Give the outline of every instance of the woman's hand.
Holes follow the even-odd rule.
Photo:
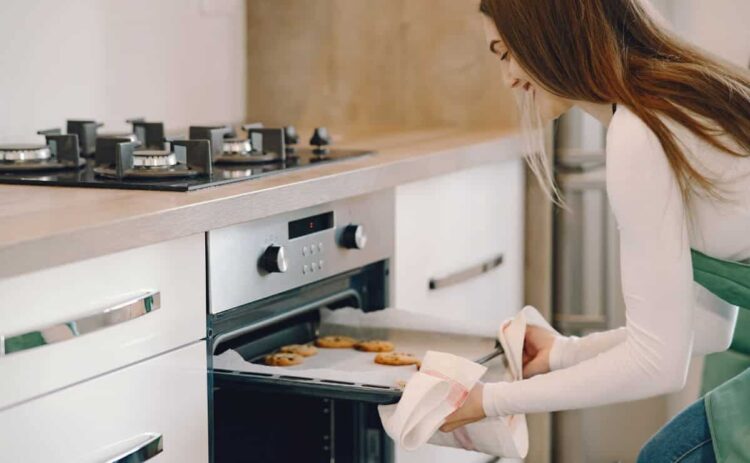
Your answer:
[[[457,428],[473,422],[478,421],[486,417],[483,407],[483,384],[478,382],[472,389],[469,394],[463,405],[447,417],[444,423],[439,429],[444,432],[451,432]]]
[[[532,325],[527,325],[524,343],[522,360],[523,364],[523,378],[529,378],[539,374],[549,373],[550,369],[550,353],[556,337],[556,334],[546,329]]]

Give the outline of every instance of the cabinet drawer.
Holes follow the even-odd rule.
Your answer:
[[[151,440],[151,451],[160,445],[163,450],[150,461],[177,462],[208,461],[207,379],[205,341],[194,344],[36,399],[0,412],[0,461],[17,462],[104,462],[132,452]],[[124,461],[145,461],[133,459]]]
[[[522,306],[524,189],[523,160],[515,159],[483,166],[400,186],[396,189],[396,247],[394,273],[394,306],[409,310],[422,311],[449,318],[471,318],[485,323],[493,334],[499,322],[515,313]]]
[[[0,280],[0,371],[0,410],[8,406],[193,342],[205,337],[206,295],[204,234],[193,236]]]

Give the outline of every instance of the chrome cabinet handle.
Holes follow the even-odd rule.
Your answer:
[[[431,278],[429,281],[429,290],[435,290],[458,284],[486,273],[500,266],[503,262],[504,258],[503,254],[500,255],[468,268],[440,278]]]
[[[133,448],[113,458],[106,460],[102,463],[141,463],[149,460],[163,451],[163,438],[162,434],[152,433],[145,433],[146,440]]]
[[[0,356],[6,355],[68,340],[112,326],[120,324],[140,317],[160,308],[160,291],[150,291],[118,304],[74,320],[55,324],[29,332],[0,335]]]

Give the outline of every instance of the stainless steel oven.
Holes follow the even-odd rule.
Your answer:
[[[285,344],[310,342],[318,335],[321,308],[355,307],[365,311],[381,310],[389,305],[390,267],[394,246],[394,199],[392,191],[381,191],[209,232],[207,236],[209,279],[209,311],[208,334],[212,460],[218,462],[393,462],[393,444],[383,431],[376,410],[377,404],[396,402],[400,396],[399,388],[330,379],[319,379],[283,373],[260,373],[221,368],[213,360],[230,349],[251,364]]]

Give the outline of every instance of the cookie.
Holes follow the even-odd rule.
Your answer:
[[[377,354],[374,359],[375,363],[393,366],[416,365],[418,368],[421,363],[419,359],[413,355],[408,353],[390,352],[386,352]]]
[[[291,353],[300,355],[304,357],[309,357],[317,354],[317,347],[307,344],[292,344],[290,345],[283,346],[278,350],[282,353]]]
[[[300,355],[295,353],[276,353],[267,355],[264,360],[266,365],[275,366],[288,366],[297,365],[302,363],[304,358]]]
[[[315,341],[315,345],[322,348],[352,348],[357,342],[357,340],[348,336],[324,336],[319,338]]]
[[[394,344],[388,341],[380,340],[370,340],[368,341],[362,341],[357,343],[354,347],[358,350],[366,352],[390,352],[394,350]]]

